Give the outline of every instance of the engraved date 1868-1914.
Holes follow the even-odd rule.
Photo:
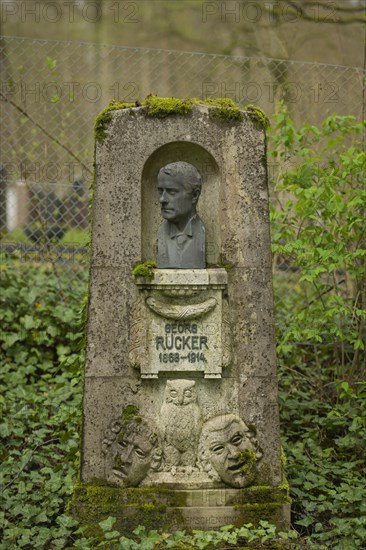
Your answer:
[[[191,363],[206,362],[206,358],[204,353],[196,352],[190,352],[186,355],[182,355],[177,352],[172,352],[168,353],[159,353],[159,359],[161,363],[177,363],[181,360],[187,360]]]
[[[198,330],[198,324],[185,322],[183,323],[169,323],[165,324],[164,329],[165,334],[162,336],[156,336],[155,339],[156,350],[159,351],[159,359],[161,363],[178,363],[182,360],[186,360],[191,363],[202,362],[206,362],[204,351],[209,349],[207,336],[197,334]]]

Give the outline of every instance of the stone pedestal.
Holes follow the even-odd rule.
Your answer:
[[[93,212],[92,259],[88,315],[81,482],[75,490],[72,506],[75,515],[89,525],[110,515],[117,516],[119,528],[128,534],[138,523],[152,528],[207,529],[229,524],[239,525],[266,519],[284,528],[289,525],[289,502],[282,468],[279,432],[265,149],[264,132],[255,127],[244,111],[242,121],[220,122],[210,116],[211,107],[195,106],[190,114],[173,116],[163,119],[147,117],[145,107],[113,111],[105,140],[96,146],[96,171]],[[156,184],[157,174],[163,165],[183,160],[195,166],[202,176],[202,191],[197,210],[206,228],[206,269],[154,269],[152,279],[133,278],[132,269],[136,262],[156,260],[156,242],[161,219]]]

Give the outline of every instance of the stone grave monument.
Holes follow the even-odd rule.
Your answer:
[[[240,525],[265,519],[285,529],[289,524],[289,502],[280,449],[266,166],[265,134],[244,110],[236,120],[221,121],[214,116],[217,106],[194,105],[189,113],[160,118],[148,116],[149,106],[111,110],[104,139],[97,142],[92,231],[92,256],[89,294],[83,420],[81,480],[75,489],[72,506],[73,513],[89,526],[109,516],[117,517],[116,527],[129,534],[139,523],[153,529],[215,529],[227,524]],[[134,277],[131,270],[140,261]]]

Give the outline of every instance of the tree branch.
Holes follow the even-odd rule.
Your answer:
[[[42,126],[28,114],[25,110],[10,99],[6,97],[6,95],[0,90],[0,95],[3,100],[10,104],[16,109],[24,116],[52,141],[63,149],[73,158],[92,176],[92,171],[64,144],[59,141],[58,139],[53,136]]]
[[[294,1],[288,0],[290,1],[285,2],[289,7],[294,9],[294,15],[299,14],[303,20],[319,23],[338,24],[347,25],[345,24],[360,23],[366,23],[366,18],[357,16],[344,19],[331,17],[332,14],[328,14],[328,17],[323,17],[319,14],[309,15],[306,11],[307,8],[327,9],[333,10],[333,12],[339,12],[357,14],[364,11],[360,8],[343,7],[331,2],[322,3],[318,2],[311,2],[313,1],[299,3]]]

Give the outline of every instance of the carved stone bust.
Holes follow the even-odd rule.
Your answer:
[[[193,268],[202,269],[206,268],[205,255],[205,226],[195,210],[201,191],[201,176],[194,166],[183,161],[179,161],[167,165],[160,169],[157,180],[157,186],[161,208],[161,213],[164,220],[159,229],[158,236],[158,252],[157,263],[159,268]]]

